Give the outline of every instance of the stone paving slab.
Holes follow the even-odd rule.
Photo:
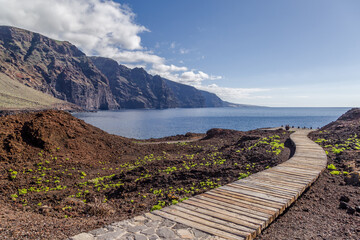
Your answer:
[[[173,240],[188,239],[211,240],[221,240],[222,238],[208,234],[204,232],[188,226],[163,218],[149,213],[147,213],[130,219],[113,223],[105,227],[93,230],[87,233],[82,233],[69,238],[69,240],[153,240],[164,239]]]

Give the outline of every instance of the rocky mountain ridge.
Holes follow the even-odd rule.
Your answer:
[[[213,93],[202,91],[190,86],[174,82],[156,75],[154,77],[141,68],[131,69],[119,64],[112,59],[100,57],[88,57],[75,46],[68,42],[54,40],[40,34],[9,26],[0,26],[0,72],[12,79],[32,88],[60,99],[77,105],[87,110],[107,109],[148,108],[162,109],[167,108],[218,107],[231,106],[231,104],[223,101]]]

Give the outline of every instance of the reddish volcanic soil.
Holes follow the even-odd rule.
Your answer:
[[[257,130],[246,132],[218,129],[211,129],[205,134],[195,134],[191,133],[156,140],[138,141],[109,134],[82,121],[65,112],[57,111],[46,111],[34,113],[25,113],[0,117],[0,239],[61,239],[145,212],[164,206],[174,204],[192,196],[239,179],[240,175],[245,176],[278,164],[288,159],[294,150],[289,140],[289,132],[282,130],[271,131]],[[184,140],[189,142],[171,142]]]

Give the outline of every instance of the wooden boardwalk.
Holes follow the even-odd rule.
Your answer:
[[[327,163],[327,157],[322,148],[307,137],[310,130],[297,130],[297,131],[290,136],[296,147],[295,155],[287,161],[275,167],[252,175],[245,179],[243,179],[196,196],[180,203],[151,213],[173,221],[195,228],[213,235],[228,239],[253,239],[300,196],[318,177],[325,168]]]

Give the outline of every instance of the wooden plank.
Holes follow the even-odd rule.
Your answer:
[[[320,172],[323,168],[321,165],[321,167],[317,167],[303,164],[303,163],[290,162],[286,162],[280,165],[282,166],[295,168],[297,169],[308,170]]]
[[[267,192],[276,194],[277,195],[284,196],[288,198],[292,198],[297,193],[287,191],[282,189],[276,188],[269,186],[260,185],[252,183],[250,180],[250,182],[240,181],[236,181],[238,182],[234,182],[231,186],[239,185],[250,189],[257,189],[257,191]]]
[[[282,167],[280,164],[279,166],[272,167],[270,172],[273,171],[278,171],[282,172],[291,173],[296,176],[299,177],[304,180],[310,179],[318,173],[309,173],[303,172],[297,171],[294,169],[289,169],[291,168],[283,169],[287,167]]]
[[[272,178],[277,179],[291,183],[294,183],[303,186],[303,185],[308,183],[310,181],[308,180],[304,180],[296,176],[293,176],[289,174],[285,174],[285,173],[273,170],[271,171],[265,172],[261,172],[260,176],[269,176]]]
[[[220,230],[211,226],[205,225],[204,224],[193,221],[192,219],[184,218],[162,211],[158,210],[160,211],[153,211],[152,213],[161,217],[192,227],[213,235],[232,240],[250,240],[249,236],[248,238],[240,236],[235,235],[225,231]]]
[[[244,181],[240,182],[236,182],[238,183],[245,184],[245,183],[251,185],[262,186],[267,187],[270,189],[279,190],[290,193],[291,194],[299,194],[299,190],[294,190],[294,188],[292,188],[285,186],[273,183],[268,183],[260,180],[254,179],[250,181],[246,181],[244,178]]]
[[[241,220],[237,223],[241,225],[243,224],[240,222],[244,222],[244,226],[255,229],[259,226],[264,226],[265,222],[262,220],[257,219],[246,216],[247,215],[238,214],[224,210],[225,209],[220,209],[216,207],[211,207],[213,206],[203,204],[195,199],[194,200],[190,200],[177,205],[178,206],[182,206],[182,204],[188,205],[192,205],[204,213],[208,215],[221,213],[220,217],[221,219],[221,215],[225,216],[226,217],[230,217],[235,218]]]
[[[284,198],[292,197],[294,194],[287,191],[285,191],[278,189],[271,188],[264,186],[260,186],[252,184],[252,185],[248,183],[250,182],[241,181],[237,181],[228,185],[230,186],[234,186],[238,187],[239,186],[256,191],[261,191],[261,192],[273,194],[275,196],[286,197]]]
[[[238,200],[242,200],[259,205],[277,209],[282,207],[285,204],[283,203],[275,202],[271,200],[261,198],[254,196],[244,194],[236,191],[223,188],[219,189],[207,192],[210,193],[212,193],[230,197],[235,198]]]
[[[259,224],[255,224],[239,218],[237,216],[235,217],[230,215],[225,212],[223,213],[219,213],[218,211],[214,211],[193,205],[191,204],[184,203],[175,205],[173,206],[176,208],[180,211],[186,212],[193,215],[197,216],[201,216],[205,219],[210,220],[217,223],[227,225],[227,222],[236,225],[238,229],[239,230],[250,233],[250,234],[254,232],[259,233],[260,233],[261,229],[261,228],[265,226],[265,222],[261,221]]]
[[[306,169],[302,169],[300,164],[300,166],[291,166],[284,164],[280,164],[282,165],[278,165],[277,168],[298,172],[303,174],[314,175],[318,174],[320,172],[317,170],[313,170],[308,168]]]
[[[275,216],[276,217],[279,215],[280,209],[272,208],[259,204],[257,204],[250,202],[242,200],[236,199],[223,195],[219,195],[212,192],[206,192],[208,193],[203,193],[202,196],[206,197],[232,204],[236,206],[238,206],[250,209],[250,210],[257,211]]]
[[[264,221],[268,219],[273,216],[271,214],[265,213],[258,211],[253,210],[248,208],[242,207],[232,204],[222,201],[217,200],[215,199],[200,195],[198,195],[193,198],[205,204],[206,204],[223,208],[228,211],[232,211],[239,214],[245,214],[252,217],[257,218]]]
[[[299,152],[299,151],[294,154],[293,158],[302,158],[304,160],[309,160],[314,159],[318,160],[323,159],[325,160],[327,157],[326,153],[325,155],[321,154],[315,154],[310,152],[310,153],[303,152]]]
[[[221,187],[220,189],[226,190],[242,194],[248,196],[271,201],[276,203],[283,204],[287,202],[287,199],[285,198],[276,197],[272,196],[269,194],[256,192],[248,190],[241,189],[232,187],[233,186],[226,186],[228,185]]]
[[[281,182],[277,180],[266,178],[261,178],[254,180],[254,182],[258,182],[257,181],[262,183],[267,184],[273,185],[279,187],[285,187],[291,189],[296,192],[301,193],[305,187],[306,186],[296,187],[295,187],[291,185],[286,182]]]
[[[251,191],[255,193],[265,194],[269,196],[280,198],[283,198],[286,203],[288,199],[291,199],[295,196],[293,195],[287,195],[281,194],[283,195],[277,194],[275,190],[273,191],[270,190],[265,188],[266,187],[252,186],[236,183],[232,183],[234,184],[228,185],[225,186],[230,187],[242,190]]]
[[[284,162],[287,163],[292,163],[296,162],[295,163],[300,165],[301,163],[304,166],[311,166],[315,168],[323,168],[324,166],[327,162],[327,160],[320,160],[317,158],[315,159],[314,157],[313,161],[309,161],[297,159],[292,160],[288,162]]]
[[[291,181],[289,179],[275,178],[271,176],[268,175],[270,174],[263,174],[261,175],[257,175],[256,178],[252,178],[251,180],[253,179],[263,181],[270,181],[274,183],[276,183],[280,185],[290,187],[294,189],[301,189],[304,187],[304,183],[301,183],[301,184],[297,182]]]
[[[290,177],[290,176],[296,179],[300,179],[304,181],[306,183],[310,181],[315,177],[318,175],[311,176],[310,178],[310,176],[306,176],[299,173],[297,173],[287,170],[283,170],[276,168],[278,169],[273,168],[272,171],[276,172],[276,174],[280,174],[285,175]]]
[[[175,208],[175,206],[171,206],[160,210],[161,212],[165,212],[172,215],[180,217],[184,219],[191,220],[196,222],[210,227],[215,228],[224,232],[227,232],[235,236],[241,237],[247,239],[251,239],[251,234],[250,234],[246,232],[240,231],[224,225],[212,222],[200,217],[194,215],[186,214],[182,212]]]
[[[295,167],[286,166],[282,165],[279,165],[273,168],[274,169],[279,170],[277,169],[283,170],[288,172],[292,172],[296,174],[303,175],[301,176],[306,176],[310,177],[315,176],[320,172],[318,171],[311,170],[309,169],[303,170],[299,168]]]
[[[285,208],[286,204],[274,204],[266,202],[264,202],[260,200],[255,198],[251,198],[248,196],[234,192],[223,191],[221,192],[208,192],[209,194],[214,195],[220,197],[231,199],[240,203],[246,204],[268,210],[271,211],[267,213],[273,214],[273,211],[280,212],[282,212]]]

